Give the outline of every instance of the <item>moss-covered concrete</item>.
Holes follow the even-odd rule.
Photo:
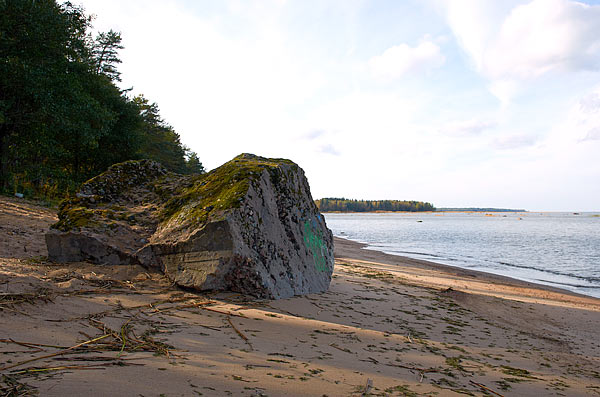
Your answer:
[[[161,214],[161,220],[163,224],[173,221],[191,221],[197,225],[205,223],[211,213],[218,214],[230,209],[239,207],[249,189],[250,184],[262,177],[264,171],[268,172],[274,184],[278,183],[278,179],[284,177],[280,167],[285,164],[297,170],[298,166],[290,160],[282,159],[271,159],[249,154],[242,154],[207,174],[195,177],[188,186],[178,191],[176,195],[167,201]]]
[[[76,196],[65,201],[60,205],[59,220],[46,238],[50,258],[65,261],[87,260],[101,264],[138,263],[148,267],[160,268],[175,283],[181,286],[205,290],[226,289],[265,298],[278,298],[327,290],[333,268],[333,249],[332,236],[312,199],[308,182],[301,168],[290,160],[265,158],[249,154],[242,154],[207,174],[193,176],[168,173],[160,164],[146,160],[116,164],[104,173],[86,182]]]

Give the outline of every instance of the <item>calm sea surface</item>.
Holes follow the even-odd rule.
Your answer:
[[[343,214],[331,213],[325,214],[327,224],[335,236],[342,237],[368,244],[368,249],[497,274],[562,288],[600,298],[600,213],[534,213],[446,213],[385,213]]]

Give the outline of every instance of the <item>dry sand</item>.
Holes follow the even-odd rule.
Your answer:
[[[100,267],[85,263],[61,265],[46,262],[43,233],[55,219],[54,212],[23,200],[0,198],[0,396],[35,394],[46,396],[88,395],[101,396],[213,396],[236,395],[257,396],[476,395],[509,396],[600,395],[600,300],[506,278],[366,250],[359,244],[336,239],[336,267],[329,292],[275,301],[254,301],[233,293],[200,294],[171,287],[162,275],[134,266]]]

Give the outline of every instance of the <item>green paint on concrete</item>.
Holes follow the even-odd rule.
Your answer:
[[[325,253],[326,252],[326,248],[321,231],[311,225],[311,222],[307,221],[304,224],[304,242],[307,247],[312,253],[316,270],[321,272],[325,272],[329,270],[327,264]]]

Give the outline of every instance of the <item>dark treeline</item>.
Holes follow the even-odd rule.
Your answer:
[[[142,96],[131,97],[126,90],[119,89],[116,84],[120,80],[118,51],[122,48],[120,34],[111,30],[93,37],[90,32],[92,19],[80,8],[69,3],[59,4],[53,0],[0,0],[0,190],[6,193],[23,192],[29,195],[56,197],[74,189],[78,184],[103,171],[112,164],[130,159],[147,158],[159,161],[170,170],[181,173],[198,173],[204,171],[197,155],[183,145],[178,134],[160,116],[158,106]]]
[[[524,209],[516,209],[494,208],[490,208],[468,207],[463,207],[461,208],[437,208],[436,211],[442,212],[446,211],[451,212],[528,212]]]
[[[387,211],[405,211],[410,212],[435,211],[435,207],[431,204],[426,202],[414,201],[384,200],[356,200],[341,198],[324,198],[319,200],[315,200],[315,202],[321,212],[364,212]]]

